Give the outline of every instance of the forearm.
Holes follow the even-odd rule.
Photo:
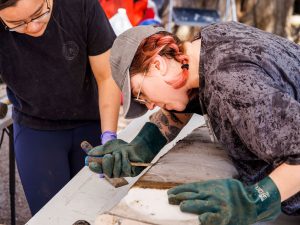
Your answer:
[[[104,53],[94,56],[89,56],[89,59],[93,73],[97,82],[98,87],[99,101],[99,109],[101,121],[101,127],[102,131],[110,131],[117,132],[117,126],[120,104],[120,95],[121,97],[120,91],[117,86],[113,79],[111,74],[111,70],[109,61],[110,53],[110,49]]]
[[[117,126],[119,113],[120,105],[120,101],[121,94],[117,86],[111,77],[110,79],[103,80],[98,84],[99,96],[99,108],[101,120],[101,127],[102,131],[111,131],[116,132],[117,130]]]
[[[173,113],[162,109],[150,116],[150,122],[154,123],[159,129],[161,132],[166,138],[168,142],[171,142],[179,133],[182,129],[188,122],[192,116],[192,114],[188,113]]]
[[[281,201],[283,201],[294,195],[300,191],[300,165],[289,165],[284,163],[274,170],[270,175],[270,177],[276,185],[280,193],[281,197]]]

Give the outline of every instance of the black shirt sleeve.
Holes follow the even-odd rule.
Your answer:
[[[116,36],[110,24],[108,19],[105,14],[98,0],[86,0],[87,7],[86,8],[86,16],[87,20],[86,23],[87,29],[87,50],[89,56],[93,56],[101,54],[110,49]]]

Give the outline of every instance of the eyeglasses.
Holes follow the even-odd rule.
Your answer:
[[[51,11],[48,1],[49,0],[45,0],[45,1],[47,4],[47,11],[36,17],[31,19],[27,22],[24,21],[23,23],[14,27],[8,27],[0,17],[0,19],[6,30],[14,32],[24,32],[26,29],[29,23],[39,23],[46,22],[46,21],[50,15],[50,11]]]
[[[140,98],[142,86],[146,75],[146,72],[144,72],[142,80],[139,88],[138,93],[136,98],[134,98],[134,102],[135,101],[141,104],[146,105],[144,104],[149,104],[149,102],[147,100],[143,99]]]

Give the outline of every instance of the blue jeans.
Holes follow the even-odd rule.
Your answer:
[[[75,175],[79,172],[80,169],[84,166],[85,152],[81,149],[80,144],[83,140],[86,140],[95,146],[100,144],[100,122],[96,122],[73,129],[50,131],[32,129],[16,123],[13,124],[14,130],[14,140],[16,160],[19,173],[24,190],[32,215],[36,213]]]

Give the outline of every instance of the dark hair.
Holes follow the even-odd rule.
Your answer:
[[[15,6],[16,4],[19,0],[0,0],[0,10],[4,9],[8,7]]]

